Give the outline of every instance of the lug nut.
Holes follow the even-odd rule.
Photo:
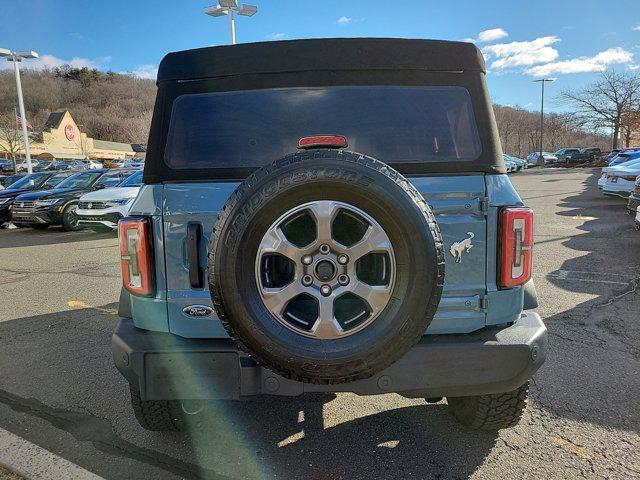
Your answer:
[[[312,275],[304,275],[302,278],[302,284],[305,286],[309,286],[312,284],[313,280],[311,276]]]
[[[326,284],[321,286],[320,291],[323,296],[328,296],[330,295],[332,290],[330,286]]]
[[[326,254],[330,252],[330,248],[329,245],[325,244],[322,244],[319,248],[319,249],[322,254]]]
[[[338,263],[344,265],[348,263],[348,256],[344,254],[340,254],[337,259]]]
[[[311,255],[304,255],[301,260],[304,265],[309,265],[312,263],[313,259]]]
[[[340,274],[342,275],[339,275],[338,280],[339,284],[343,286],[347,285],[349,283],[349,279],[348,275],[344,274]]]

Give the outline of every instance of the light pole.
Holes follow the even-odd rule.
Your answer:
[[[542,158],[542,166],[544,166],[543,147],[543,139],[544,117],[544,88],[546,82],[552,82],[556,80],[552,78],[548,79],[543,78],[541,79],[537,79],[533,82],[541,82],[541,105],[540,128],[540,139],[539,162]]]
[[[19,63],[23,59],[38,58],[38,54],[33,51],[13,52],[7,49],[0,48],[0,57],[6,57],[8,61],[13,61],[14,65],[16,84],[21,121],[21,125],[22,129],[25,148],[25,155],[27,163],[27,170],[28,174],[32,174],[32,169],[28,134],[27,129],[27,123],[22,92],[19,68]]]
[[[220,17],[228,14],[229,20],[231,44],[234,45],[236,42],[234,13],[245,16],[253,16],[258,10],[257,5],[243,4],[239,7],[237,0],[219,0],[219,3],[205,8],[204,13],[213,17]]]

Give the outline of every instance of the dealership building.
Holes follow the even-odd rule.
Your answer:
[[[46,160],[73,160],[90,158],[100,160],[120,158],[144,157],[144,147],[140,145],[100,140],[89,137],[86,133],[82,132],[68,110],[63,110],[51,113],[41,132],[29,132],[29,139],[31,157]],[[6,156],[7,150],[5,146],[7,140],[0,131],[0,156]],[[24,148],[18,155],[25,156]]]

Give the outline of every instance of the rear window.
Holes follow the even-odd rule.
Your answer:
[[[293,88],[193,94],[181,95],[174,101],[165,151],[165,164],[174,169],[197,169],[259,167],[296,150],[300,137],[323,134],[344,135],[348,140],[348,149],[371,155],[390,164],[473,161],[481,154],[481,146],[468,90],[461,87],[356,86],[350,87]]]

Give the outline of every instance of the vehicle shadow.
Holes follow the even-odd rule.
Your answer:
[[[65,232],[59,227],[51,227],[45,230],[40,230],[28,228],[22,228],[0,229],[0,248],[10,248],[30,246],[38,246],[71,243],[105,239],[116,238],[116,234],[108,233],[97,233],[91,230],[85,230]]]
[[[640,281],[640,236],[633,228],[632,218],[626,214],[625,199],[605,196],[596,188],[600,171],[593,168],[577,193],[573,192],[561,198],[555,215],[559,219],[539,227],[547,234],[542,241],[536,241],[538,255],[565,257],[559,268],[544,275],[543,281],[536,281],[542,310],[558,310],[569,304],[569,309],[543,317],[551,335],[548,359],[536,376],[532,393],[533,399],[559,418],[588,422],[611,428],[640,432],[640,411],[637,407],[640,394],[640,379],[636,376],[640,363],[640,324],[637,319],[640,308],[640,296],[637,289]],[[545,209],[544,200],[532,200],[533,208]],[[568,188],[575,191],[575,183],[567,183]],[[572,252],[568,255],[562,249],[568,249]]]
[[[144,478],[150,465],[183,478],[302,478],[306,479],[407,478],[468,478],[496,445],[498,435],[468,430],[458,425],[446,412],[446,404],[427,405],[423,400],[406,400],[394,395],[366,397],[325,394],[310,394],[294,398],[266,396],[239,402],[219,402],[208,406],[195,427],[187,434],[146,432],[137,425],[129,404],[127,384],[114,368],[110,348],[110,337],[117,321],[114,304],[92,308],[86,308],[29,318],[0,322],[0,403],[21,414],[27,414],[73,436],[74,444],[59,443],[60,434],[46,437],[39,428],[19,429],[27,439],[53,451],[106,478]],[[86,442],[107,455],[82,456],[75,451]],[[123,459],[134,461],[141,471],[134,471]]]

